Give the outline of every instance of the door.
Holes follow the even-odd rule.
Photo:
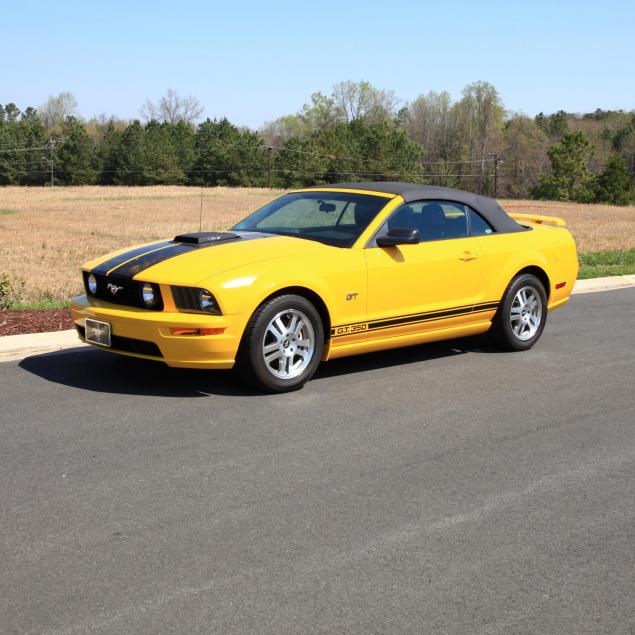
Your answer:
[[[368,303],[367,307],[369,330],[382,330],[385,337],[466,324],[478,319],[473,314],[474,308],[483,306],[483,285],[484,265],[479,237],[469,235],[468,206],[447,201],[435,201],[425,200],[404,205],[394,212],[378,235],[395,228],[418,229],[421,243],[380,248],[373,243],[365,250],[368,274]]]

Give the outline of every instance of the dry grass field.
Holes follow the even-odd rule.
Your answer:
[[[198,230],[201,207],[201,189],[172,186],[140,187],[113,187],[96,186],[67,188],[11,187],[0,188],[0,274],[8,273],[19,303],[66,300],[81,289],[79,270],[82,263],[96,256],[120,247],[172,236],[178,233]],[[635,207],[619,207],[554,203],[539,201],[501,201],[509,212],[534,212],[560,216],[566,219],[577,240],[579,250],[584,252],[635,247]],[[203,190],[202,229],[226,229],[243,216],[279,194],[279,190],[257,189],[211,188]]]

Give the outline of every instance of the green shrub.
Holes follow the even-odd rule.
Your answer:
[[[6,310],[10,308],[12,302],[13,288],[10,280],[8,274],[0,274],[0,310]]]

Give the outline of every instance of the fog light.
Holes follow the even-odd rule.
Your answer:
[[[142,298],[145,305],[150,307],[154,305],[157,300],[157,295],[154,286],[148,283],[145,283],[142,288]]]
[[[97,291],[97,282],[96,277],[92,274],[90,274],[87,279],[87,282],[88,290],[91,295],[95,295]]]

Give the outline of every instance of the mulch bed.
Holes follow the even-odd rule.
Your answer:
[[[70,309],[52,309],[48,310],[0,311],[0,336],[66,330],[74,328]]]

